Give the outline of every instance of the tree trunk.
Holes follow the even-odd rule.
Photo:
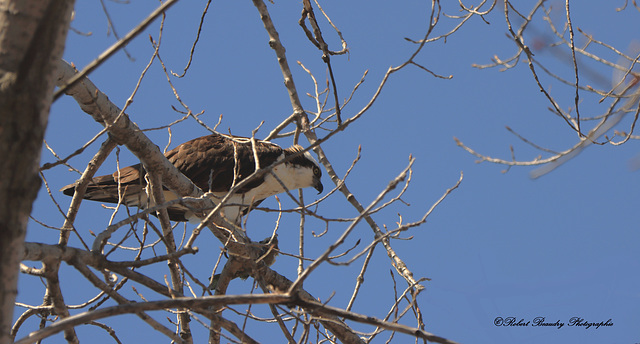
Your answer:
[[[61,58],[74,0],[0,0],[0,344],[10,343],[10,330],[12,323],[14,303],[17,292],[17,279],[28,217],[41,184],[39,176],[40,153],[53,93],[55,69]]]

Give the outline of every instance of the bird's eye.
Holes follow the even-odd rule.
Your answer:
[[[320,174],[320,169],[318,167],[314,167],[313,170],[314,175],[319,176]]]

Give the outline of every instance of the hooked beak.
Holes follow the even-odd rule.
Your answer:
[[[319,178],[314,178],[314,182],[313,186],[318,192],[318,194],[322,193],[323,189],[323,186]]]

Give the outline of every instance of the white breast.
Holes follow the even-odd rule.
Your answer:
[[[231,222],[236,224],[240,224],[243,211],[255,202],[262,200],[274,195],[284,192],[285,188],[291,190],[312,186],[313,174],[312,169],[306,168],[296,167],[290,164],[280,164],[274,168],[272,172],[265,174],[263,183],[247,192],[243,194],[235,194],[230,196],[220,210],[222,216]],[[223,199],[226,194],[225,192],[217,192],[211,194],[210,199],[217,205]],[[185,216],[191,223],[200,223],[200,219],[191,213],[185,208],[186,213]],[[144,203],[140,205],[144,208],[147,204],[146,195],[142,195],[142,202],[132,200],[126,203],[130,206],[139,205],[133,203]],[[164,191],[165,201],[177,199],[177,195],[170,191]],[[280,159],[284,158],[284,153],[283,155]]]

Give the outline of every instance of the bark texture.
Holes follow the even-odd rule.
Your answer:
[[[74,1],[70,0],[0,0],[0,277],[0,344],[8,343],[16,294],[19,264],[23,254],[23,244],[29,214],[41,184],[39,173],[40,154],[53,92],[55,71],[61,59]]]

